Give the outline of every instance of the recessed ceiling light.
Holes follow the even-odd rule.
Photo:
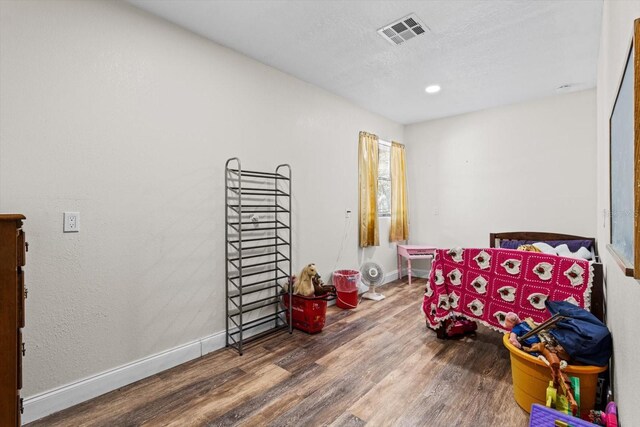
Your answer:
[[[430,85],[425,88],[425,91],[429,94],[433,94],[438,93],[441,89],[442,88],[438,85]]]

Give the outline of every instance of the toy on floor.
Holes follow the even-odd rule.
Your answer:
[[[589,414],[589,420],[593,423],[601,426],[610,427],[617,427],[617,408],[615,402],[609,402],[606,407],[604,412],[601,411],[591,410]]]
[[[473,321],[463,318],[456,318],[451,321],[446,327],[447,336],[451,337],[473,332],[477,330],[477,323]]]
[[[439,339],[452,338],[475,332],[477,329],[477,322],[469,320],[463,317],[453,317],[445,320],[442,326],[436,330],[436,334]]]

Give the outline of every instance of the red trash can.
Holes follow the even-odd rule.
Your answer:
[[[357,285],[360,279],[360,272],[356,270],[338,270],[333,273],[332,282],[336,289],[336,306],[345,309],[352,309],[357,307],[358,301],[358,292]]]

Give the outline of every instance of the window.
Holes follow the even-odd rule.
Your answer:
[[[378,190],[377,199],[378,217],[390,217],[391,211],[391,185],[390,162],[390,152],[391,150],[390,143],[380,140],[378,148],[378,154],[379,158],[378,165]]]

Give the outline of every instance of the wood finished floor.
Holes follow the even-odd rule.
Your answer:
[[[503,426],[516,427],[528,425],[528,416],[513,400],[509,357],[501,342],[500,334],[481,327],[476,335],[459,340],[438,340],[433,332],[427,329],[419,309],[425,280],[418,280],[411,284],[396,282],[381,288],[387,298],[379,302],[363,300],[355,310],[328,309],[326,326],[320,334],[310,335],[299,331],[272,336],[250,345],[242,357],[230,349],[223,349],[34,422],[27,426],[382,426]]]

